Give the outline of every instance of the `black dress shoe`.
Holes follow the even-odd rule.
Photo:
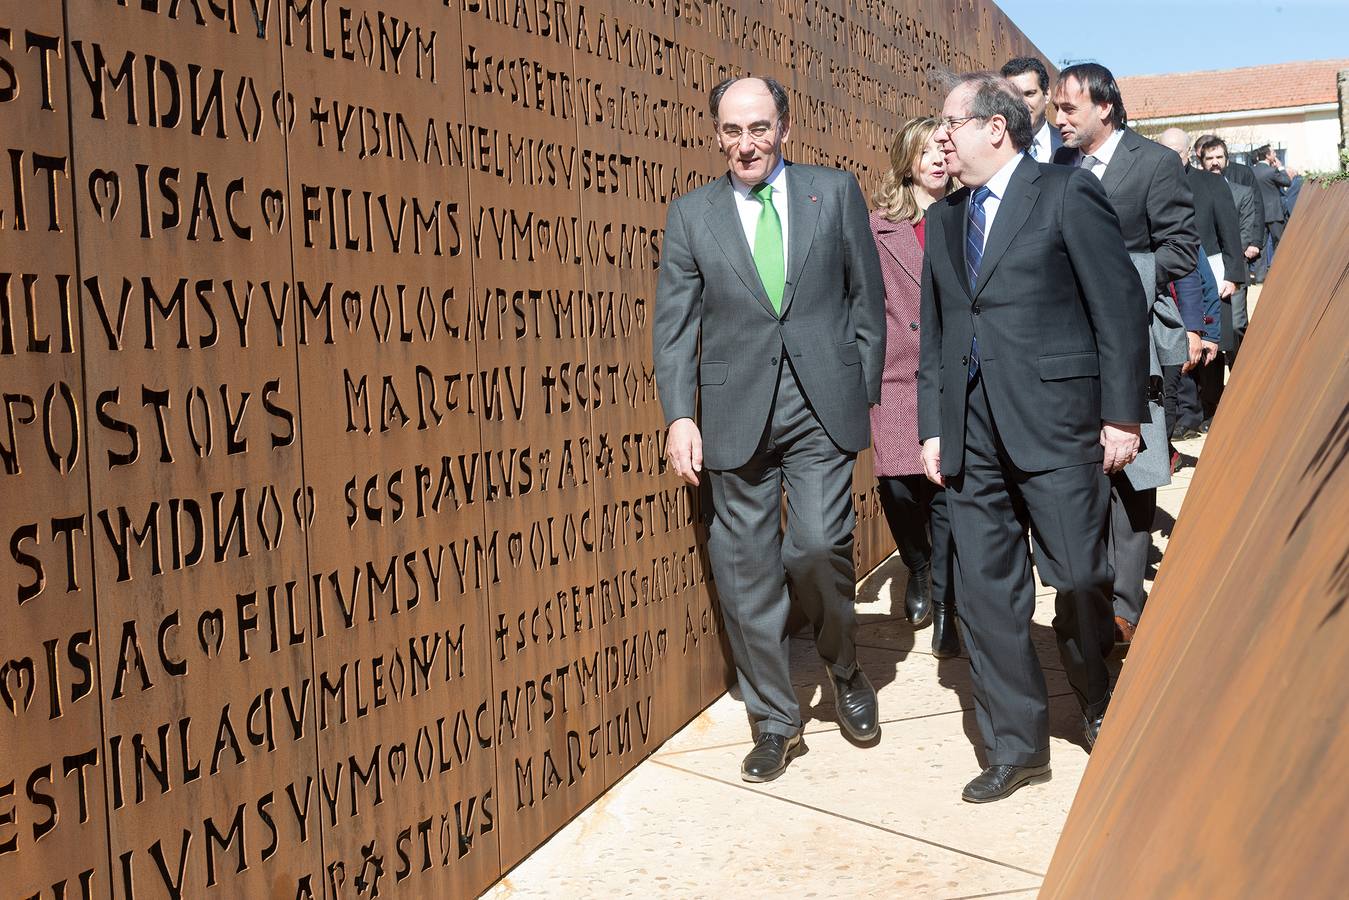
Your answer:
[[[955,607],[951,604],[933,600],[932,654],[939,659],[953,658],[960,654],[960,643],[956,625]]]
[[[747,782],[760,783],[774,780],[785,771],[796,750],[801,746],[801,735],[789,737],[777,734],[766,733],[760,735],[753,748],[745,758],[742,764],[742,779]]]
[[[1041,783],[1050,781],[1051,775],[1049,763],[1039,766],[994,765],[984,769],[982,773],[966,785],[962,793],[962,800],[973,803],[982,803],[996,801],[1008,796],[1024,785]]]
[[[1100,730],[1102,726],[1105,712],[1103,711],[1095,716],[1084,716],[1084,736],[1088,745],[1089,750],[1093,748],[1099,735]]]
[[[878,704],[876,690],[859,666],[849,679],[841,679],[829,669],[829,679],[834,691],[837,716],[842,729],[854,739],[863,742],[873,740],[879,733]]]
[[[910,572],[905,595],[905,604],[907,619],[913,627],[920,628],[927,624],[932,612],[930,580],[930,564],[916,571]]]

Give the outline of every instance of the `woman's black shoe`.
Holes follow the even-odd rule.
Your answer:
[[[930,564],[916,571],[910,571],[905,594],[905,606],[907,619],[912,626],[920,628],[926,625],[932,613],[930,577],[931,572]]]

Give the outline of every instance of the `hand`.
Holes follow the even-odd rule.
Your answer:
[[[1260,256],[1261,250],[1257,247],[1253,245],[1246,247],[1244,251],[1245,258],[1249,260],[1253,260]]]
[[[1187,373],[1200,363],[1202,358],[1201,333],[1193,331],[1187,331],[1186,334],[1188,342],[1188,357],[1186,362],[1181,365],[1182,373]]]
[[[1236,286],[1233,282],[1226,280],[1219,281],[1219,295],[1221,299],[1230,299],[1236,291]]]
[[[1204,340],[1202,344],[1203,364],[1206,365],[1213,361],[1217,356],[1219,351],[1219,344],[1210,341]]]
[[[936,485],[945,486],[945,481],[941,469],[940,438],[933,437],[923,442],[921,454],[924,472],[927,478]]]
[[[700,481],[697,473],[702,470],[703,460],[703,452],[701,436],[697,425],[691,418],[680,418],[671,423],[667,431],[666,448],[666,457],[678,475],[691,485],[698,486]]]
[[[1122,470],[1137,457],[1140,444],[1140,425],[1136,423],[1118,423],[1104,422],[1101,432],[1100,442],[1104,449],[1103,470],[1106,474],[1112,474]]]

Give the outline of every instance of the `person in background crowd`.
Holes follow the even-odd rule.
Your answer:
[[[1031,114],[1033,139],[1027,151],[1037,162],[1048,163],[1062,144],[1061,132],[1047,120],[1049,81],[1047,69],[1042,61],[1033,57],[1018,57],[1010,60],[1003,65],[1000,74],[1016,87],[1025,101]]]
[[[1192,166],[1189,161],[1190,137],[1180,128],[1167,128],[1158,137],[1158,142],[1176,152],[1184,167],[1185,176],[1195,201],[1195,222],[1202,250],[1217,282],[1219,297],[1228,312],[1219,311],[1219,335],[1221,322],[1226,321],[1231,330],[1230,300],[1246,280],[1244,248],[1241,238],[1238,214],[1230,189],[1222,176]],[[1219,342],[1213,342],[1206,352],[1204,361],[1188,373],[1200,397],[1203,413],[1200,431],[1206,431],[1220,401],[1224,382],[1224,363],[1218,356]]]
[[[1037,163],[1025,153],[1033,135],[1028,109],[1012,83],[990,72],[962,76],[945,100],[938,138],[950,173],[966,186],[929,208],[922,285],[919,430],[925,474],[946,489],[956,553],[958,613],[971,660],[977,721],[985,749],[986,768],[961,792],[966,802],[991,802],[1050,777],[1048,691],[1030,630],[1036,602],[1026,528],[1039,535],[1036,563],[1044,582],[1057,588],[1053,625],[1063,665],[1083,714],[1083,737],[1094,745],[1111,696],[1106,657],[1112,647],[1109,568],[1106,551],[1109,474],[1137,456],[1147,374],[1147,299],[1102,185],[1083,171]]]
[[[1143,450],[1136,461],[1111,477],[1110,528],[1110,556],[1114,579],[1115,624],[1121,641],[1130,641],[1145,603],[1144,583],[1156,509],[1156,488],[1170,483],[1171,466],[1163,405],[1163,366],[1181,364],[1192,357],[1183,325],[1167,285],[1194,270],[1200,247],[1194,221],[1194,201],[1176,154],[1127,128],[1127,113],[1116,81],[1108,69],[1092,62],[1065,67],[1055,88],[1054,101],[1064,142],[1053,162],[1083,168],[1097,176],[1110,199],[1129,253],[1151,257],[1156,283],[1152,286],[1151,319],[1143,322],[1144,337],[1151,333],[1150,372],[1137,388],[1150,399],[1143,419]]]
[[[1285,212],[1285,221],[1290,220],[1303,183],[1303,175],[1294,173],[1291,177],[1290,184],[1284,193],[1283,204]]]
[[[1259,257],[1264,233],[1263,209],[1257,188],[1246,184],[1233,179],[1233,173],[1246,167],[1230,163],[1227,145],[1221,138],[1211,135],[1200,139],[1197,150],[1201,166],[1207,171],[1223,176],[1232,194],[1237,210],[1245,263],[1244,269],[1248,274],[1252,271],[1250,263]],[[1243,285],[1233,294],[1230,304],[1222,306],[1222,349],[1226,356],[1229,370],[1233,365],[1249,321],[1247,305],[1247,287]]]
[[[1260,190],[1264,211],[1266,227],[1265,251],[1262,259],[1261,280],[1267,277],[1268,271],[1272,265],[1277,246],[1281,239],[1287,217],[1284,203],[1283,190],[1291,186],[1293,177],[1297,175],[1296,171],[1284,167],[1270,145],[1266,144],[1253,151],[1252,157],[1255,161],[1252,170]]]
[[[869,404],[879,402],[885,338],[884,287],[864,196],[854,175],[838,169],[787,163],[782,153],[791,125],[787,90],[772,78],[732,77],[711,89],[709,110],[728,173],[671,201],[662,249],[652,331],[657,388],[668,429],[666,455],[673,470],[692,486],[708,481],[709,553],[742,697],[755,729],[755,745],[742,761],[741,777],[754,783],[781,776],[801,743],[802,719],[790,672],[789,590],[813,625],[817,650],[825,665],[841,729],[860,742],[879,736],[877,695],[857,660],[851,484],[856,455],[870,444]]]
[[[910,119],[899,130],[890,149],[891,164],[874,199],[870,222],[879,253],[886,297],[886,358],[882,377],[881,402],[871,408],[874,462],[883,510],[900,555],[909,572],[905,598],[907,619],[917,628],[933,617],[932,650],[939,659],[959,655],[955,616],[950,531],[944,491],[924,477],[917,433],[917,382],[920,336],[920,289],[927,208],[950,192],[952,184],[943,155],[933,136],[940,122],[932,116]]]

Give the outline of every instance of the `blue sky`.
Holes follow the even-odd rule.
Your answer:
[[[1165,0],[1117,0],[994,0],[1054,64],[1061,66],[1064,60],[1094,60],[1110,68],[1116,76],[1194,71],[1307,60],[1349,58],[1349,0]]]

